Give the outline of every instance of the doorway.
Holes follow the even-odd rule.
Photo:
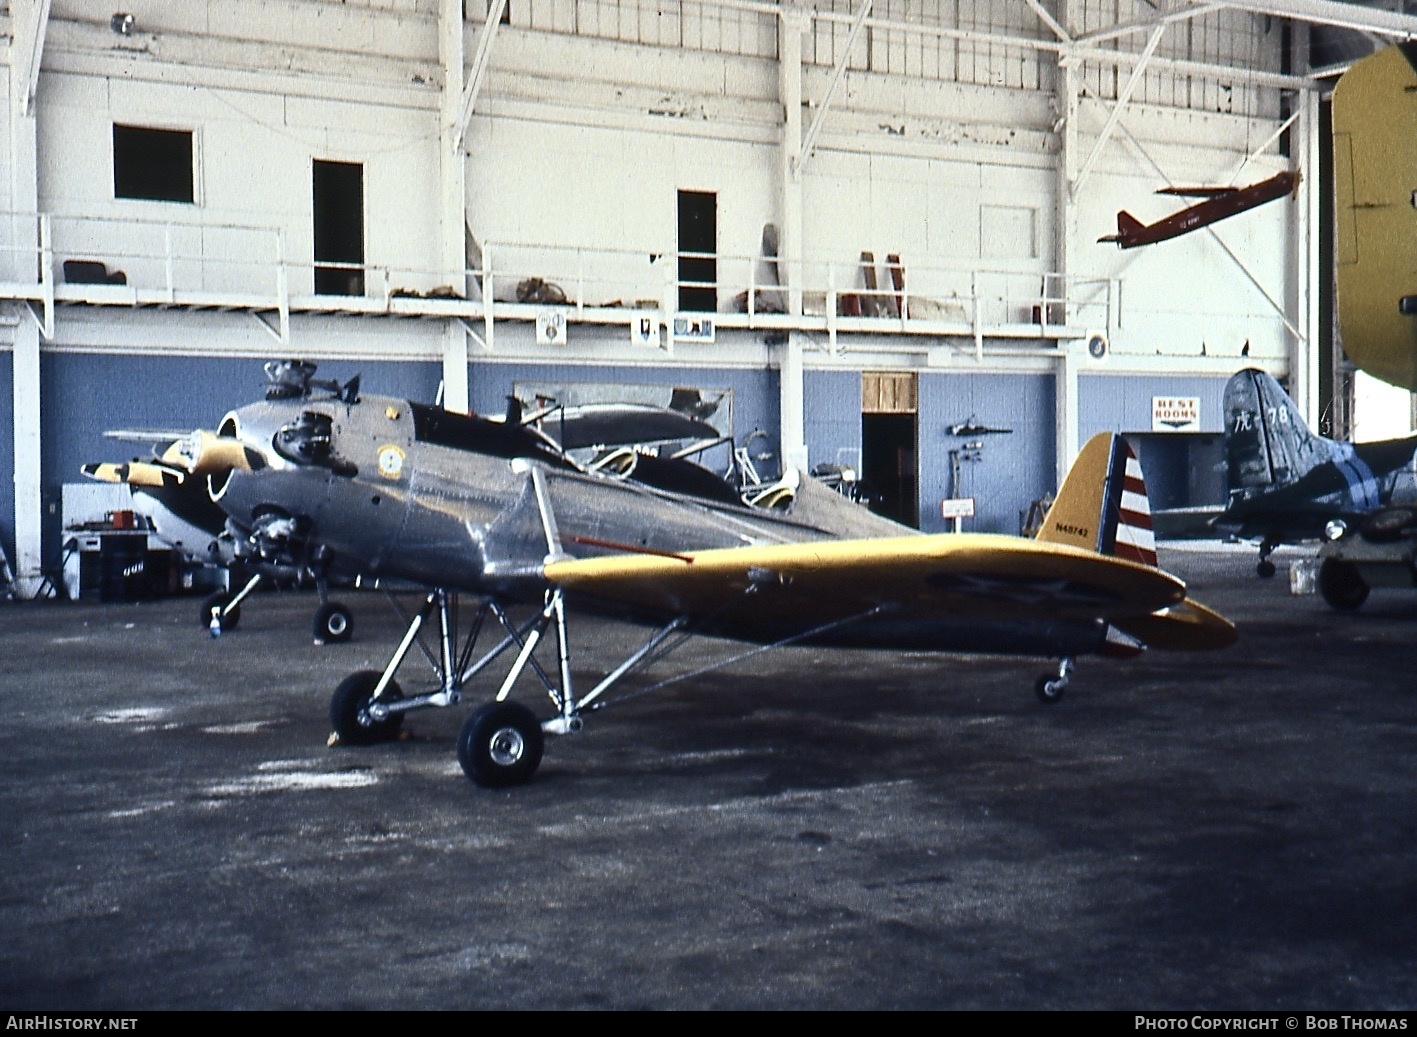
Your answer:
[[[716,193],[679,190],[678,195],[678,310],[688,312],[715,312],[717,308],[717,292],[716,253],[717,244]]]
[[[364,273],[363,164],[315,160],[312,169],[313,205],[314,290],[317,295],[364,295]]]
[[[862,372],[862,478],[864,500],[872,510],[903,525],[918,528],[918,436],[916,375],[912,372]]]

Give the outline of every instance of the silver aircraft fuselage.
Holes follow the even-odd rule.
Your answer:
[[[343,574],[400,579],[479,594],[539,594],[545,587],[539,571],[549,553],[589,556],[613,550],[674,552],[856,535],[909,532],[856,509],[823,508],[824,521],[804,522],[740,504],[720,479],[720,500],[647,485],[634,475],[581,469],[532,428],[453,413],[401,399],[365,396],[356,401],[309,398],[266,400],[228,413],[220,435],[238,439],[259,462],[212,477],[212,497],[241,529],[315,540],[329,553],[330,568]],[[547,498],[538,503],[535,467]],[[554,541],[548,541],[546,518],[554,522]],[[661,459],[640,458],[647,467]]]
[[[453,413],[401,399],[365,395],[354,401],[310,395],[255,403],[227,414],[219,431],[223,442],[239,441],[251,463],[211,476],[211,494],[237,528],[266,552],[314,558],[328,576],[403,581],[509,601],[537,601],[550,589],[542,568],[549,557],[631,552],[675,554],[713,549],[822,540],[919,535],[804,477],[788,512],[746,506],[723,480],[693,463],[636,455],[624,469],[583,469],[530,426]],[[792,611],[747,623],[730,614],[697,619],[697,632],[766,643],[783,639],[843,646],[1068,656],[1102,651],[1106,625],[1094,619],[1014,615],[1007,609],[962,609],[923,617],[887,611],[831,631],[811,632]],[[574,597],[578,606],[658,624],[664,616],[642,615],[618,602]],[[1035,594],[1032,585],[1004,588],[1000,594]]]

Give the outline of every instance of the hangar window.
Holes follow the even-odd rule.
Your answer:
[[[113,128],[114,197],[190,203],[194,203],[193,133],[189,131],[147,128],[114,123]]]
[[[682,311],[713,312],[717,310],[717,211],[717,193],[680,190],[678,194],[678,279],[678,308]]]

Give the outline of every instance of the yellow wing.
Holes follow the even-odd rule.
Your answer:
[[[549,582],[579,596],[642,612],[703,618],[728,616],[736,626],[760,624],[780,630],[785,620],[805,630],[884,606],[900,619],[927,621],[1135,620],[1138,624],[1186,602],[1183,582],[1157,569],[1071,547],[994,534],[945,534],[860,540],[841,540],[703,551],[674,556],[628,554],[548,562],[543,569]],[[1186,639],[1186,627],[1153,620],[1152,629],[1165,629],[1179,648]],[[1215,622],[1203,621],[1189,625],[1215,637]],[[1228,622],[1209,612],[1223,629],[1234,632]]]
[[[1356,366],[1384,382],[1417,391],[1417,317],[1398,310],[1401,298],[1417,295],[1417,216],[1412,193],[1417,183],[1417,71],[1407,54],[1417,55],[1417,47],[1392,46],[1354,64],[1339,80],[1332,102],[1335,193],[1338,315],[1343,349]]]

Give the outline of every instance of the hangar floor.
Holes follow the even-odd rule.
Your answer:
[[[1402,1009],[1417,1005],[1417,697],[1417,596],[1375,594],[1359,615],[1334,615],[1317,596],[1291,595],[1287,578],[1255,580],[1253,549],[1163,546],[1162,561],[1241,627],[1241,643],[1218,654],[1082,662],[1062,704],[1044,707],[1031,692],[1039,662],[783,649],[667,688],[592,717],[582,735],[553,741],[535,781],[514,791],[480,791],[460,775],[453,744],[466,708],[413,714],[405,741],[368,749],[326,748],[328,694],[349,670],[379,666],[399,633],[380,595],[354,596],[359,632],[350,645],[315,648],[308,637],[311,597],[267,594],[247,605],[240,629],[213,641],[196,625],[196,603],[0,605],[0,683],[9,712],[0,730],[0,765],[8,790],[0,810],[0,1005],[8,1009],[327,1008],[767,1008]],[[640,632],[599,622],[583,626],[579,674],[601,673]],[[688,668],[726,650],[707,643],[678,658]]]

